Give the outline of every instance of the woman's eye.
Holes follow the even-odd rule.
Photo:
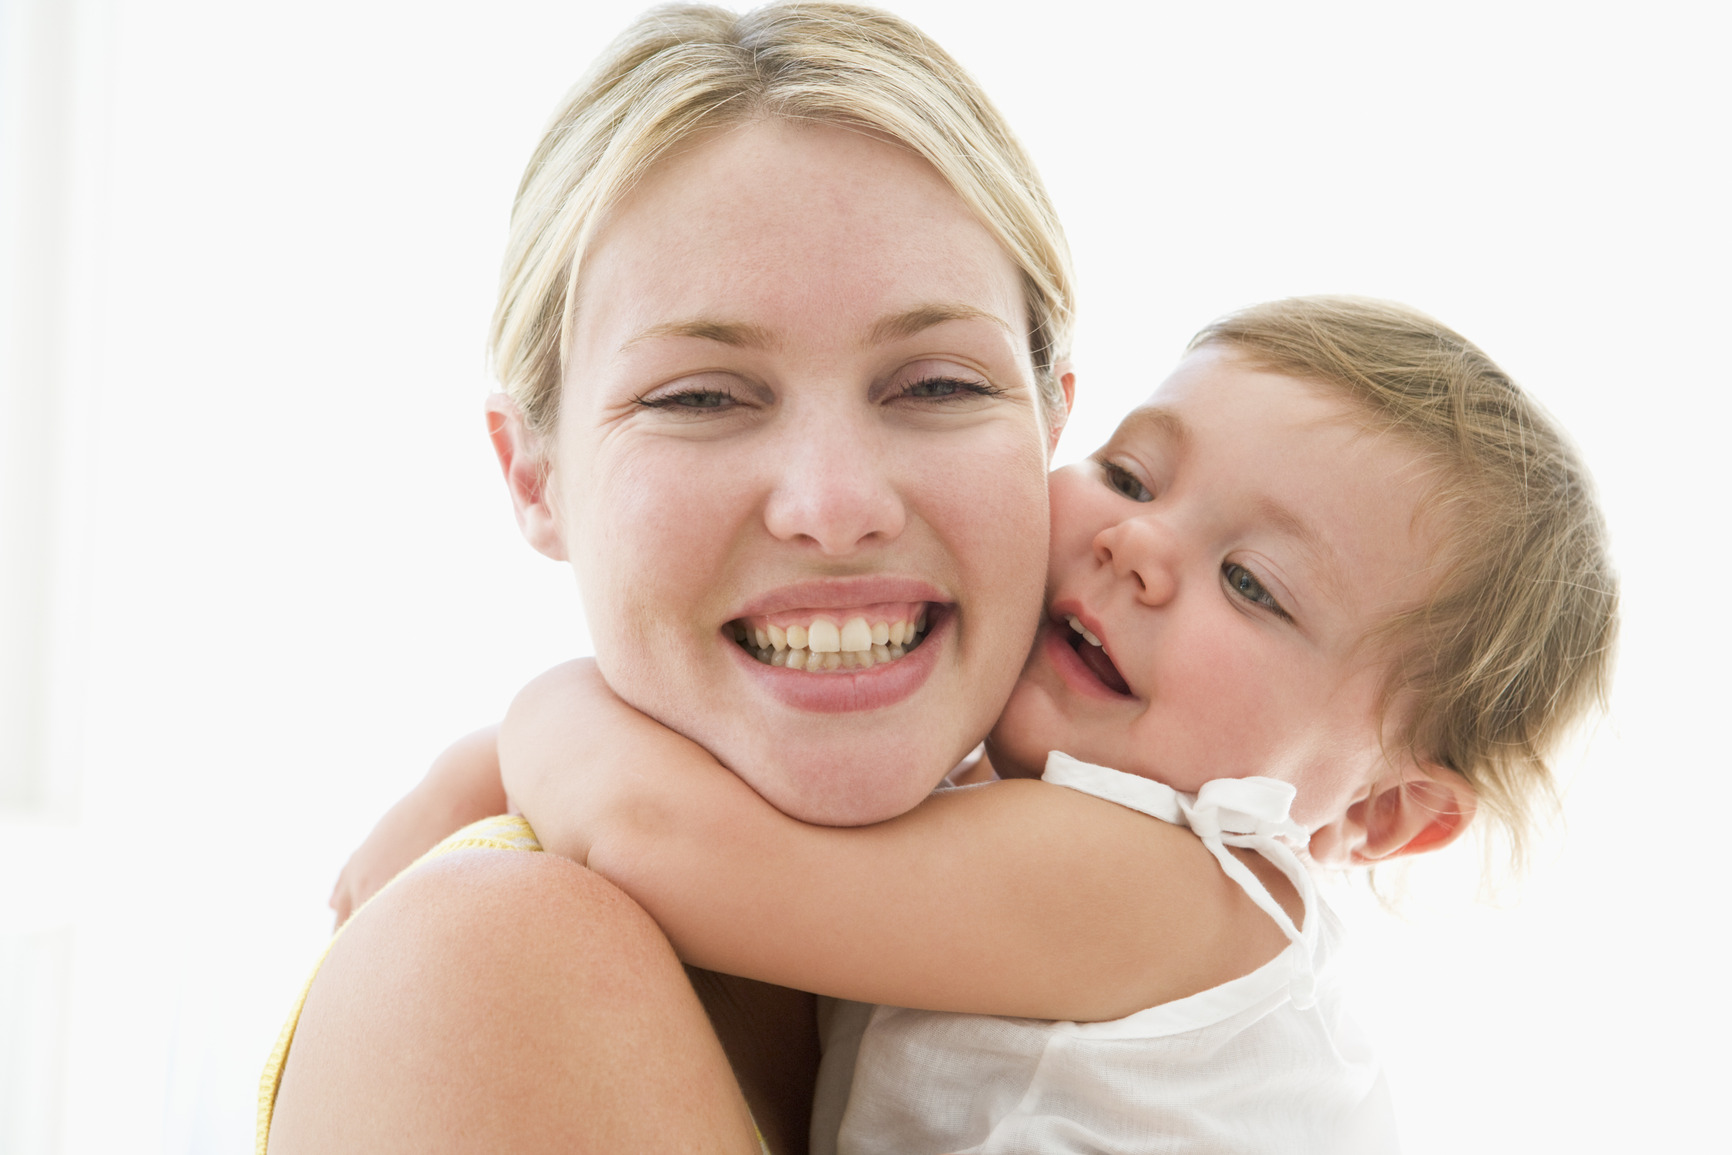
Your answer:
[[[1003,392],[996,387],[982,382],[959,378],[936,376],[918,380],[905,387],[899,396],[910,399],[944,401],[996,396]]]
[[[1222,565],[1222,575],[1232,590],[1246,600],[1270,610],[1285,620],[1289,616],[1276,600],[1248,569],[1235,563],[1227,562]]]
[[[734,404],[736,400],[729,392],[710,389],[692,389],[665,394],[651,398],[639,398],[637,404],[645,408],[693,411],[714,411],[724,409]]]
[[[1153,495],[1133,473],[1123,467],[1111,462],[1102,462],[1101,466],[1105,480],[1108,486],[1121,495],[1137,502],[1153,501]]]

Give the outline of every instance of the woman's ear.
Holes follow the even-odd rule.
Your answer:
[[[1405,760],[1403,765],[1392,767],[1387,775],[1373,782],[1368,795],[1353,804],[1341,818],[1318,829],[1311,838],[1311,857],[1320,862],[1363,865],[1446,847],[1468,829],[1477,807],[1477,793],[1461,774],[1433,764]]]
[[[1076,375],[1073,367],[1067,359],[1056,364],[1053,369],[1063,397],[1063,411],[1049,415],[1048,454],[1049,458],[1055,450],[1074,404],[1075,379]]]
[[[568,560],[559,522],[548,500],[549,473],[543,439],[531,429],[517,405],[504,393],[494,393],[487,399],[486,412],[489,435],[501,466],[521,532],[535,549],[554,560]]]

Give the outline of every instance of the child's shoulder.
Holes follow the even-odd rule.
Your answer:
[[[1218,779],[1205,784],[1196,794],[1187,794],[1155,780],[1079,760],[1057,751],[1051,754],[1041,781],[1047,786],[1058,786],[1104,805],[1091,806],[1102,840],[1121,838],[1142,843],[1162,858],[1200,874],[1208,883],[1194,890],[1193,933],[1206,934],[1204,927],[1216,928],[1216,941],[1196,944],[1216,961],[1210,969],[1222,983],[1249,973],[1275,957],[1302,933],[1315,939],[1307,921],[1321,915],[1302,865],[1284,839],[1301,839],[1304,832],[1288,818],[1294,793],[1291,785],[1266,778]]]

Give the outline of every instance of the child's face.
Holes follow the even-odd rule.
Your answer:
[[[1368,636],[1391,615],[1423,600],[1436,538],[1418,513],[1428,488],[1418,452],[1394,438],[1366,433],[1350,403],[1316,385],[1254,368],[1220,347],[1193,353],[1092,459],[1053,474],[1049,616],[989,745],[1001,774],[1037,775],[1052,748],[1193,792],[1211,778],[1266,775],[1300,787],[1293,816],[1311,828],[1346,812],[1382,765],[1378,698],[1388,671],[1388,652]],[[1101,642],[1095,646],[1067,622],[1072,616]]]

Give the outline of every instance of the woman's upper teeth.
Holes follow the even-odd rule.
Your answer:
[[[1077,615],[1069,614],[1066,619],[1071,629],[1082,636],[1091,646],[1100,647],[1104,645],[1099,638],[1083,625]]]
[[[755,649],[760,660],[781,667],[809,670],[866,668],[901,657],[926,629],[926,606],[912,606],[898,616],[851,614],[841,616],[813,614],[801,621],[801,615],[778,614],[775,623],[767,618],[738,619],[732,625],[734,638],[749,649]]]

